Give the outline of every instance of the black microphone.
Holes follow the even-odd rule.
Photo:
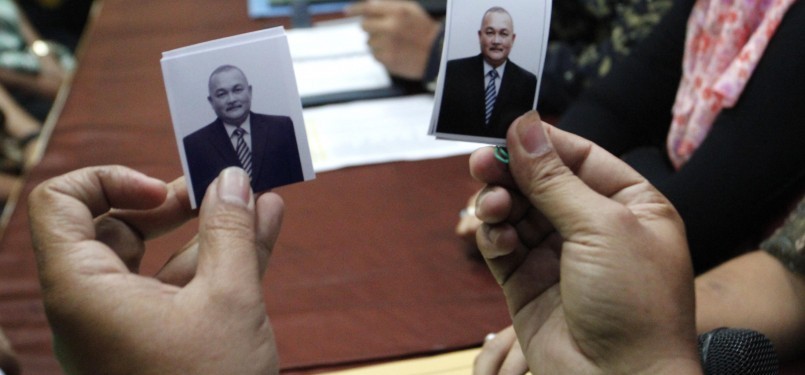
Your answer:
[[[767,337],[760,333],[752,330],[746,329],[719,328],[698,336],[698,346],[705,375],[770,375],[779,373],[779,360],[771,342]]]

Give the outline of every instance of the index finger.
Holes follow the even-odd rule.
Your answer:
[[[36,187],[29,196],[29,211],[33,234],[46,235],[52,239],[71,242],[94,238],[94,230],[93,219],[113,208],[134,209],[151,209],[163,203],[167,194],[167,187],[164,182],[147,176],[134,170],[120,166],[84,168],[46,181]]]
[[[507,165],[501,162],[494,157],[494,147],[484,147],[473,152],[470,156],[469,162],[470,168],[470,173],[472,177],[481,182],[491,185],[496,185],[508,188],[514,188],[516,186]]]
[[[167,189],[165,183],[128,168],[119,166],[85,168],[45,181],[34,189],[29,197],[29,215],[33,243],[43,284],[49,284],[52,276],[56,276],[64,271],[91,273],[115,271],[127,272],[127,268],[117,256],[104,245],[96,240],[95,224],[93,219],[115,207],[131,209],[149,209],[158,206],[165,200]]]
[[[136,230],[143,240],[148,240],[159,236],[183,224],[189,220],[197,216],[198,211],[191,208],[187,189],[187,185],[184,177],[180,177],[167,185],[167,197],[161,205],[152,209],[144,210],[114,209],[110,212],[110,216],[122,221],[129,225],[132,229]]]

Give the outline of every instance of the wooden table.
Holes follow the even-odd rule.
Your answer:
[[[265,282],[265,295],[278,343],[284,373],[311,373],[333,368],[446,351],[479,344],[485,334],[510,324],[500,290],[482,263],[467,256],[465,245],[453,235],[453,227],[468,196],[480,186],[468,176],[466,156],[419,162],[404,162],[353,168],[319,174],[315,181],[276,189],[288,206],[283,228]],[[50,334],[43,311],[30,241],[25,198],[33,187],[44,180],[89,165],[120,164],[130,166],[161,179],[171,180],[182,174],[159,64],[160,52],[195,43],[282,24],[288,20],[249,20],[245,1],[192,0],[105,0],[99,8],[84,39],[78,68],[42,160],[30,173],[0,244],[0,323],[18,351],[25,374],[61,374],[52,353]],[[153,273],[172,251],[192,237],[196,222],[150,244],[142,272]]]

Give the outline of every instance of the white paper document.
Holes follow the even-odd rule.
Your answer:
[[[287,30],[287,35],[300,96],[304,98],[313,96],[353,91],[387,88],[391,86],[391,79],[384,67],[372,55],[367,44],[368,35],[361,27],[358,19],[349,19],[319,24],[313,28]]]
[[[481,144],[438,140],[427,134],[431,114],[433,107],[433,98],[429,94],[396,98],[361,101],[310,108],[303,110],[314,170],[320,172],[346,167],[387,162],[421,160],[467,154],[485,145]]]

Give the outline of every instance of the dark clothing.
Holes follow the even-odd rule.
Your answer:
[[[591,140],[624,159],[652,182],[673,203],[685,222],[695,270],[700,273],[750,248],[755,248],[774,218],[783,214],[805,187],[804,117],[805,53],[805,4],[797,2],[790,7],[735,106],[724,110],[717,117],[708,136],[685,165],[677,172],[671,165],[664,148],[671,121],[671,110],[681,78],[681,67],[687,22],[694,0],[679,0],[651,35],[608,75],[597,82],[564,114],[558,126]]]
[[[538,109],[542,114],[561,114],[591,82],[608,74],[612,66],[626,57],[634,47],[647,36],[671,7],[672,0],[576,0],[574,1],[553,1],[549,41],[539,98]]]
[[[279,186],[304,180],[293,123],[288,116],[276,116],[250,113],[252,168],[253,172],[251,182],[253,191],[260,192]],[[219,174],[224,169],[231,166],[241,167],[240,162],[227,132],[221,120],[217,119],[205,127],[185,137],[183,141],[188,167],[197,206],[200,204],[208,186]]]
[[[74,51],[84,30],[94,0],[68,0],[50,1],[22,0],[16,2],[23,10],[31,23],[43,39],[54,40],[66,46],[72,51]]]
[[[480,54],[476,56],[448,61],[446,68],[446,78],[442,92],[441,104],[436,132],[486,137],[505,138],[507,129],[517,117],[534,108],[534,103],[537,79],[534,74],[518,66],[510,60],[507,61],[489,123],[485,125],[485,100],[484,96],[486,84],[484,73],[483,56]]]

